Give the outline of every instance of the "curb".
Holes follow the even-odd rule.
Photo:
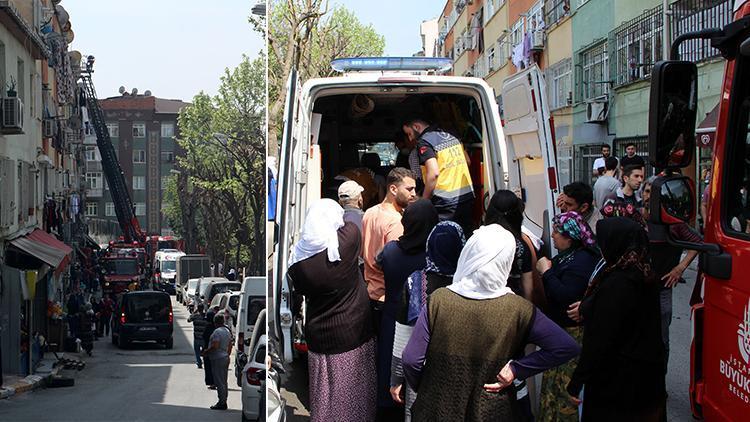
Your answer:
[[[15,395],[16,395],[32,391],[47,385],[48,380],[55,376],[57,376],[62,369],[61,365],[54,367],[48,374],[41,374],[30,375],[18,381],[11,386],[6,387],[0,391],[0,399],[7,399]]]

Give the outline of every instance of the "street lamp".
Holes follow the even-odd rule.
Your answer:
[[[251,9],[252,14],[260,16],[266,16],[266,3],[264,2],[260,2],[256,4],[255,4]]]

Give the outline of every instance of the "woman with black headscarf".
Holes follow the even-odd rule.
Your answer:
[[[436,289],[449,286],[452,282],[459,258],[465,242],[463,230],[457,223],[450,221],[442,221],[436,225],[429,235],[426,244],[426,265],[423,269],[415,271],[409,275],[403,287],[396,319],[391,368],[390,391],[395,402],[405,404],[405,422],[411,421],[410,409],[416,398],[416,392],[405,384],[401,360],[402,352],[412,333],[415,324],[421,310],[426,304],[427,298]]]
[[[395,331],[395,324],[397,311],[400,301],[402,288],[410,274],[425,267],[426,263],[426,244],[428,236],[439,220],[438,214],[431,201],[424,199],[419,199],[407,207],[402,217],[403,235],[396,241],[392,241],[386,244],[377,260],[383,270],[386,290],[380,334],[378,338],[378,390],[379,404],[385,402],[391,405],[386,407],[393,409],[393,414],[380,415],[387,420],[395,420],[403,418],[403,410],[394,403],[389,390],[392,353]]]
[[[663,360],[664,348],[661,337],[659,286],[651,270],[648,257],[649,245],[647,233],[639,224],[628,218],[614,217],[597,222],[598,243],[606,263],[603,269],[596,275],[580,305],[580,312],[584,325],[583,347],[579,362],[566,389],[574,402],[579,402],[580,391],[585,387],[582,421],[658,421],[663,417],[666,392]]]

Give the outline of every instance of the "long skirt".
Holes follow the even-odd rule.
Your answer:
[[[325,421],[329,422],[348,421],[356,421],[370,422],[375,420],[376,410],[376,369],[375,364],[376,342],[374,338],[357,348],[347,352],[336,354],[320,354],[310,351],[308,355],[309,388],[310,394],[311,422]]]
[[[572,403],[568,394],[566,388],[577,365],[578,359],[576,358],[564,364],[546,371],[543,375],[541,390],[541,396],[539,414],[537,420],[543,422],[579,422],[578,407]],[[581,345],[583,334],[583,327],[570,327],[564,329]]]

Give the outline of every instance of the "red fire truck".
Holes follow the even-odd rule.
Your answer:
[[[699,269],[702,286],[702,300],[692,308],[691,376],[690,393],[693,414],[708,420],[733,421],[748,420],[750,412],[750,137],[750,0],[737,0],[734,9],[734,21],[722,29],[706,30],[682,35],[673,42],[671,60],[657,63],[652,74],[649,132],[650,155],[656,168],[663,169],[665,174],[654,183],[650,211],[651,221],[671,243],[686,248],[700,251]],[[695,148],[695,130],[698,83],[697,68],[694,63],[679,60],[680,44],[694,39],[707,40],[721,52],[726,61],[713,156],[713,169],[710,182],[704,244],[683,243],[669,238],[667,227],[671,224],[694,221],[696,209],[694,184],[686,177],[679,174],[679,169],[689,166]]]

